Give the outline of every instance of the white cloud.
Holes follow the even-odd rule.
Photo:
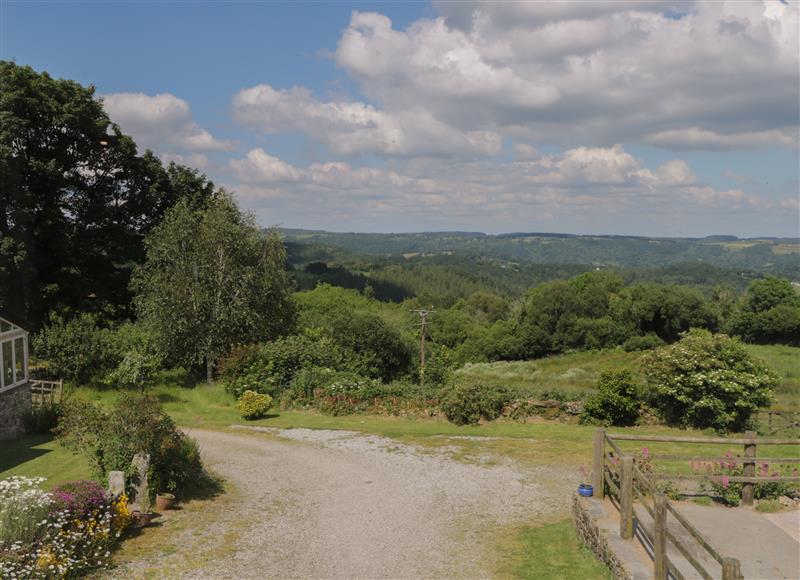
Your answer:
[[[217,139],[195,122],[188,103],[172,94],[166,93],[150,96],[143,93],[115,93],[102,96],[104,108],[111,119],[121,127],[124,132],[131,134],[140,146],[160,151],[174,147],[190,150],[228,150],[232,148],[231,143]]]
[[[354,12],[333,56],[375,106],[372,112],[395,118],[407,111],[423,110],[446,126],[463,132],[486,131],[543,143],[588,143],[605,146],[617,142],[645,141],[662,147],[715,149],[796,146],[798,118],[798,3],[782,4],[776,0],[744,2],[481,2],[437,4],[441,17],[419,19],[403,30],[394,28],[386,15]],[[664,13],[669,7],[682,14]]]
[[[229,162],[231,167],[239,179],[248,183],[257,182],[274,182],[297,181],[300,177],[300,172],[291,165],[276,157],[269,155],[261,147],[250,151],[245,159],[238,160],[234,159]]]
[[[186,155],[175,153],[164,153],[158,156],[166,163],[174,162],[178,164],[185,165],[201,171],[209,168],[210,164],[209,160],[205,155],[198,153],[191,153]]]
[[[490,155],[500,151],[500,137],[489,131],[462,132],[444,124],[424,108],[389,114],[363,102],[341,101],[321,101],[314,98],[309,90],[303,87],[277,90],[269,85],[263,84],[240,90],[233,99],[234,114],[237,121],[269,133],[286,132],[300,132],[325,145],[337,154],[348,155],[371,153],[402,156],[409,155]]]

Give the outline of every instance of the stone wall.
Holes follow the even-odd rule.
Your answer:
[[[24,430],[23,417],[26,412],[30,411],[32,404],[30,383],[26,383],[0,393],[0,440],[5,440],[14,438],[23,434]]]
[[[598,500],[585,499],[576,494],[573,498],[573,515],[577,533],[582,543],[589,549],[609,568],[616,579],[621,580],[628,580],[633,578],[632,574],[627,570],[613,550],[605,531],[600,529],[596,524],[598,514],[593,513],[593,503]]]

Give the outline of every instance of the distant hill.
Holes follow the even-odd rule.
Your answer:
[[[293,229],[284,229],[286,241],[299,250],[302,245],[308,253],[313,246],[320,252],[332,255],[346,254],[410,260],[440,256],[448,256],[439,265],[476,259],[524,267],[533,264],[567,264],[606,268],[655,268],[691,263],[702,263],[729,270],[754,272],[764,275],[776,275],[800,281],[800,238],[742,238],[726,235],[718,235],[701,238],[651,238],[635,236],[601,235],[580,235],[549,233],[519,233],[492,235],[475,232],[427,232],[394,234],[346,233]]]

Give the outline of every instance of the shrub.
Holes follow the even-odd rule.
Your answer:
[[[595,421],[605,425],[628,426],[634,424],[639,416],[641,408],[640,389],[634,380],[631,372],[626,370],[606,371],[601,374],[597,386],[597,393],[590,398],[586,403],[581,419],[585,422]]]
[[[7,479],[0,480],[0,547],[16,544],[30,544],[40,539],[47,530],[40,524],[50,513],[52,501],[50,495],[40,490],[40,485],[44,482],[44,478],[32,478],[15,476]]]
[[[341,368],[343,357],[341,350],[328,339],[316,339],[306,336],[293,335],[267,343],[255,348],[251,347],[237,351],[233,359],[229,358],[223,362],[224,371],[223,378],[226,384],[226,389],[238,399],[244,391],[250,390],[269,395],[275,398],[283,391],[289,387],[297,374],[304,368],[319,367]]]
[[[61,414],[61,405],[57,403],[51,403],[47,402],[33,407],[22,415],[23,425],[26,433],[31,434],[50,434],[57,424]]]
[[[666,343],[659,336],[653,333],[649,333],[641,336],[633,336],[627,339],[623,344],[623,349],[627,352],[650,350],[663,346]]]
[[[491,386],[479,384],[463,384],[450,387],[443,397],[441,404],[441,408],[448,420],[459,425],[477,424],[481,420],[491,421],[500,416],[504,406],[512,400],[512,394],[506,387]]]
[[[118,363],[118,356],[113,342],[112,331],[100,327],[95,316],[85,313],[69,320],[56,314],[52,314],[49,322],[34,336],[32,341],[36,355],[47,360],[47,373],[72,381],[85,382],[101,376]]]
[[[98,483],[88,480],[79,480],[62,484],[54,488],[51,493],[52,499],[52,508],[54,512],[65,511],[77,518],[88,518],[103,508],[107,503],[106,492]]]
[[[171,418],[164,412],[155,398],[148,396],[124,394],[117,401],[111,410],[106,411],[86,401],[71,401],[65,404],[65,409],[56,431],[59,441],[67,447],[86,456],[96,475],[104,479],[108,472],[114,470],[124,471],[131,482],[136,473],[132,465],[133,456],[139,453],[150,454],[151,467],[148,476],[152,493],[163,492],[174,492],[201,475],[202,467],[196,444],[176,427]]]
[[[240,413],[241,417],[247,420],[252,420],[264,417],[272,405],[273,400],[269,395],[261,394],[251,390],[245,390],[242,394],[238,401],[237,406]]]
[[[719,431],[742,430],[747,426],[753,411],[770,404],[777,381],[776,376],[760,362],[752,358],[741,342],[723,335],[715,335],[703,330],[694,330],[684,336],[678,343],[649,353],[644,360],[644,368],[650,388],[651,405],[668,423],[685,427],[713,428]]]

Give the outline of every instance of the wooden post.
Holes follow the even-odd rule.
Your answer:
[[[602,500],[604,497],[604,477],[605,455],[605,428],[597,428],[594,434],[594,448],[593,471],[593,495]]]
[[[744,578],[741,574],[739,560],[734,558],[723,558],[722,569],[722,580],[741,580]]]
[[[755,440],[756,436],[756,431],[747,431],[744,436],[751,441],[744,444],[744,459],[755,458],[757,449]],[[745,505],[753,505],[754,493],[754,483],[744,483],[742,490],[742,503]],[[743,471],[744,477],[755,477],[755,462],[745,462]]]
[[[620,494],[620,536],[625,540],[633,538],[633,457],[629,455],[622,456],[621,467]]]
[[[654,493],[654,537],[653,541],[654,557],[654,580],[667,580],[668,572],[667,547],[667,497],[662,493]]]

